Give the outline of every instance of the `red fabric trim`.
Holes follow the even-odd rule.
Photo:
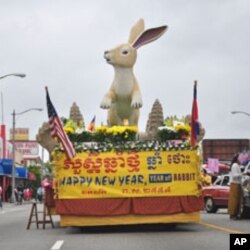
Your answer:
[[[203,210],[204,204],[202,197],[190,196],[177,196],[175,197],[159,197],[143,198],[139,198],[133,199],[134,209],[134,213],[144,215],[149,214],[153,215],[154,214],[164,214],[185,213],[195,212],[198,211]]]
[[[56,200],[56,212],[61,215],[97,215],[101,216],[106,215],[123,215],[128,214],[130,213],[131,201],[130,199],[119,198],[117,199],[108,198],[106,199],[64,199]]]
[[[135,214],[139,214],[144,215],[149,214],[153,215],[154,214],[172,214],[182,212],[182,208],[180,200],[181,200],[181,197],[153,197],[149,198],[135,198],[133,199],[134,211]]]
[[[97,215],[101,216],[110,215],[122,215],[129,214],[150,215],[165,214],[184,213],[188,213],[203,210],[204,204],[202,197],[190,196],[180,196],[176,197],[162,197],[122,198],[93,199],[64,199],[56,200],[56,210],[58,214],[65,215]]]

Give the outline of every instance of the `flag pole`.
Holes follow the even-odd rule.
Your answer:
[[[198,112],[197,95],[197,80],[194,81],[193,94],[193,102],[192,106],[191,121],[191,146],[194,148],[196,144],[197,137],[199,134],[199,129],[198,116]]]

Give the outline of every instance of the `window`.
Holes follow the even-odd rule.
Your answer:
[[[229,184],[229,176],[224,176],[224,177],[221,184],[223,186],[228,186]]]

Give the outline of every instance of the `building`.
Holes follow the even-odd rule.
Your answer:
[[[203,159],[206,163],[209,158],[213,158],[217,159],[221,162],[231,162],[232,159],[235,154],[240,152],[247,151],[250,149],[250,140],[248,139],[204,139],[202,143]]]
[[[24,184],[24,182],[35,177],[28,171],[27,165],[31,164],[38,164],[40,161],[38,143],[35,141],[31,141],[27,140],[27,129],[19,129],[19,133],[17,129],[17,141],[15,138],[15,144],[16,148],[15,153],[15,181],[16,185],[20,184]],[[1,125],[0,128],[0,184],[3,190],[2,195],[2,200],[7,201],[11,193],[12,185],[12,181],[13,149],[13,145],[12,140],[8,141],[6,139],[5,125]],[[19,136],[21,130],[22,136]],[[20,139],[25,139],[24,141],[20,141]],[[12,139],[12,136],[9,137]]]

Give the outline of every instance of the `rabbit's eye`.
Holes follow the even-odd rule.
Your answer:
[[[124,55],[127,55],[129,53],[128,50],[126,50],[122,51],[123,56]]]

